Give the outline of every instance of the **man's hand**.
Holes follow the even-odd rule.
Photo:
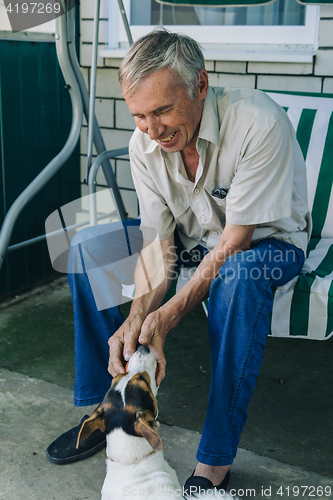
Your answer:
[[[166,365],[166,360],[163,351],[164,344],[166,336],[170,328],[169,323],[163,313],[163,309],[162,307],[157,310],[149,314],[142,325],[141,332],[139,338],[139,344],[148,345],[155,356],[157,363],[158,371],[156,381],[157,387],[165,377]]]
[[[138,339],[141,331],[141,327],[144,320],[138,314],[127,317],[123,324],[114,334],[109,340],[108,342],[110,349],[110,353],[108,371],[113,377],[120,373],[125,373],[124,362],[128,361],[137,348]]]
[[[142,320],[139,315],[129,316],[125,322],[109,340],[110,352],[109,365],[108,369],[111,375],[115,376],[120,373],[125,373],[124,362],[128,361],[137,349],[138,344],[148,345],[157,360],[158,372],[156,380],[158,386],[165,376],[166,361],[163,350],[166,335],[169,329],[165,316],[162,312],[161,308],[149,314],[145,320]]]
[[[149,346],[156,358],[158,366],[157,386],[165,376],[166,361],[163,352],[165,337],[170,328],[170,322],[169,313],[165,311],[163,307],[159,307],[165,296],[172,280],[176,257],[174,249],[174,235],[167,240],[152,242],[146,242],[137,266],[135,279],[136,291],[129,316],[123,324],[109,340],[110,352],[109,365],[108,369],[111,375],[115,376],[119,373],[125,373],[125,363],[137,349],[138,343]],[[150,289],[148,294],[146,288]]]

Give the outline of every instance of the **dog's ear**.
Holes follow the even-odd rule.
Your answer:
[[[103,414],[104,414],[103,410],[100,404],[96,409],[83,423],[79,432],[77,440],[76,448],[78,448],[80,443],[97,429],[99,429],[103,432],[105,432],[106,428]]]
[[[163,447],[162,441],[159,435],[158,429],[158,425],[155,419],[150,411],[145,411],[143,412],[137,413],[137,418],[134,426],[136,433],[140,436],[145,438],[149,443],[155,451],[161,451]]]

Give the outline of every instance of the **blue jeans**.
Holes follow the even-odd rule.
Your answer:
[[[236,455],[239,439],[247,417],[247,410],[262,361],[266,337],[269,331],[269,319],[273,303],[273,289],[288,282],[300,272],[304,262],[304,252],[292,245],[273,238],[269,238],[254,243],[250,250],[229,257],[220,269],[219,275],[212,283],[209,296],[208,327],[211,347],[212,377],[207,413],[197,456],[198,461],[211,465],[230,465]],[[125,234],[121,223],[117,223],[119,231],[102,234],[106,227],[97,226],[80,231],[73,239],[70,252],[68,277],[73,299],[75,340],[75,365],[76,371],[74,393],[75,406],[81,406],[99,403],[110,386],[111,377],[107,371],[109,353],[108,339],[121,325],[124,319],[118,306],[98,310],[89,278],[92,267],[107,263],[110,258],[116,263],[130,254],[139,252],[142,245],[142,238],[137,230],[139,221],[123,221],[127,245],[124,257],[124,243],[116,237]],[[176,236],[178,259],[177,265],[181,266],[184,249]],[[199,264],[187,256],[184,260],[187,266]],[[205,252],[201,246],[199,252],[203,258]],[[107,292],[107,287],[101,282],[100,286]],[[121,286],[121,272],[118,277]],[[85,259],[90,269],[86,268]],[[130,226],[132,233],[128,235]]]

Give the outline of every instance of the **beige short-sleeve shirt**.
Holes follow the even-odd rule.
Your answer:
[[[311,220],[307,204],[307,193],[305,163],[292,126],[284,110],[263,92],[250,89],[209,88],[204,105],[197,143],[199,162],[194,183],[189,180],[180,153],[166,153],[147,135],[136,128],[129,145],[132,174],[139,201],[142,227],[153,228],[162,240],[171,237],[176,227],[183,243],[188,250],[199,244],[211,250],[220,239],[226,222],[237,225],[257,224],[252,240],[256,241],[263,238],[274,237],[293,244],[305,250],[311,229]],[[216,197],[216,191],[223,187],[222,197]]]

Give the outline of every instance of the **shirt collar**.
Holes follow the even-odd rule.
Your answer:
[[[202,115],[201,122],[199,130],[198,139],[202,139],[208,141],[212,143],[219,149],[219,126],[217,105],[214,90],[209,86],[207,95],[205,99]],[[144,154],[148,154],[153,152],[158,146],[164,158],[164,153],[166,154],[156,141],[151,140],[148,146],[144,152]]]
[[[205,99],[199,132],[198,139],[202,139],[208,141],[212,143],[219,149],[219,126],[217,104],[215,94],[213,89],[209,86],[207,95]]]
[[[148,146],[144,152],[144,154],[148,154],[153,152],[159,146],[157,142],[153,140],[150,140],[150,142]],[[163,151],[162,148],[161,149],[160,147],[161,151]]]

